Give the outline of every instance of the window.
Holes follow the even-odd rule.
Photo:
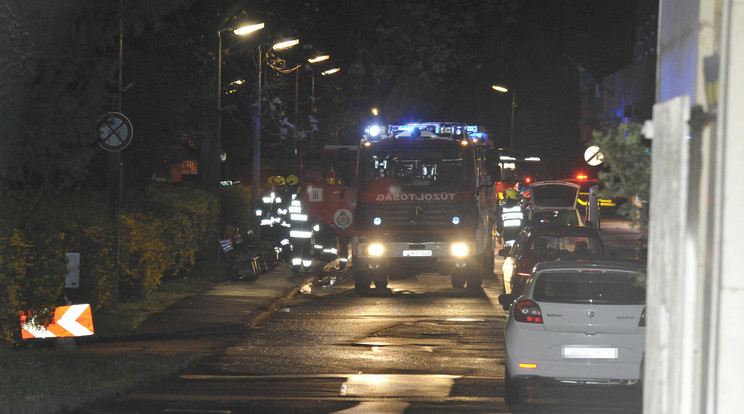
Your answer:
[[[557,303],[581,303],[627,305],[645,304],[646,292],[645,286],[640,282],[639,274],[629,273],[584,273],[576,271],[564,271],[560,273],[546,272],[539,274],[535,287],[534,300]]]

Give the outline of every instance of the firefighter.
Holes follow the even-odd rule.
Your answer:
[[[291,200],[293,200],[299,197],[300,186],[299,185],[299,179],[296,175],[292,174],[286,178],[286,182],[287,190]]]
[[[289,241],[291,245],[291,259],[292,270],[296,272],[304,271],[308,271],[312,264],[312,248],[313,224],[310,219],[299,198],[290,201],[289,210]]]
[[[515,189],[511,188],[506,191],[504,200],[500,203],[497,227],[498,232],[504,244],[510,246],[523,226],[524,216],[518,193]]]
[[[267,180],[268,188],[262,193],[260,208],[256,213],[256,217],[260,217],[260,221],[262,238],[270,240],[273,244],[281,244],[282,240],[287,238],[286,209],[287,199],[289,198],[286,193],[286,182],[283,176],[276,175],[271,177]]]

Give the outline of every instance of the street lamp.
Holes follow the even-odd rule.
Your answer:
[[[261,103],[262,87],[262,70],[263,54],[261,45],[259,43],[258,50],[258,61],[256,87],[256,99],[254,117],[253,116],[254,131],[252,173],[251,196],[253,211],[257,211],[260,195],[260,182],[261,138],[261,115],[262,107]],[[273,44],[272,49],[279,50],[291,47],[299,43],[298,39]],[[256,237],[260,239],[260,224],[258,220],[253,220],[253,230]]]
[[[515,114],[515,110],[517,106],[516,101],[516,92],[513,88],[511,91],[512,95],[512,102],[511,106],[512,106],[510,126],[510,149],[514,151],[514,132]],[[492,85],[492,89],[498,92],[503,93],[508,93],[509,89],[503,86],[497,85]]]
[[[217,118],[215,143],[213,151],[216,153],[213,157],[216,163],[213,180],[215,180],[218,185],[220,180],[221,146],[222,124],[222,89],[222,32],[232,31],[236,35],[243,36],[264,28],[264,23],[259,23],[242,26],[236,29],[230,28],[221,29],[217,31],[218,38],[217,79]]]

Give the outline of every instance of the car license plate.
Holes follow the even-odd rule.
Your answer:
[[[603,348],[581,347],[564,346],[562,352],[564,359],[575,359],[579,358],[586,359],[618,359],[618,348]]]
[[[428,257],[432,256],[432,251],[430,250],[403,250],[403,256],[406,257]]]

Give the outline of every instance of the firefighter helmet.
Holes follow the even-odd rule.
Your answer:
[[[277,175],[273,176],[268,179],[268,184],[273,185],[277,185],[281,186],[285,185],[285,181],[284,177]]]
[[[505,198],[508,199],[518,200],[518,193],[515,189],[511,188],[510,188],[506,190]]]
[[[286,179],[286,184],[290,186],[293,186],[298,184],[299,182],[299,180],[297,176],[293,174],[291,175],[289,175]]]

